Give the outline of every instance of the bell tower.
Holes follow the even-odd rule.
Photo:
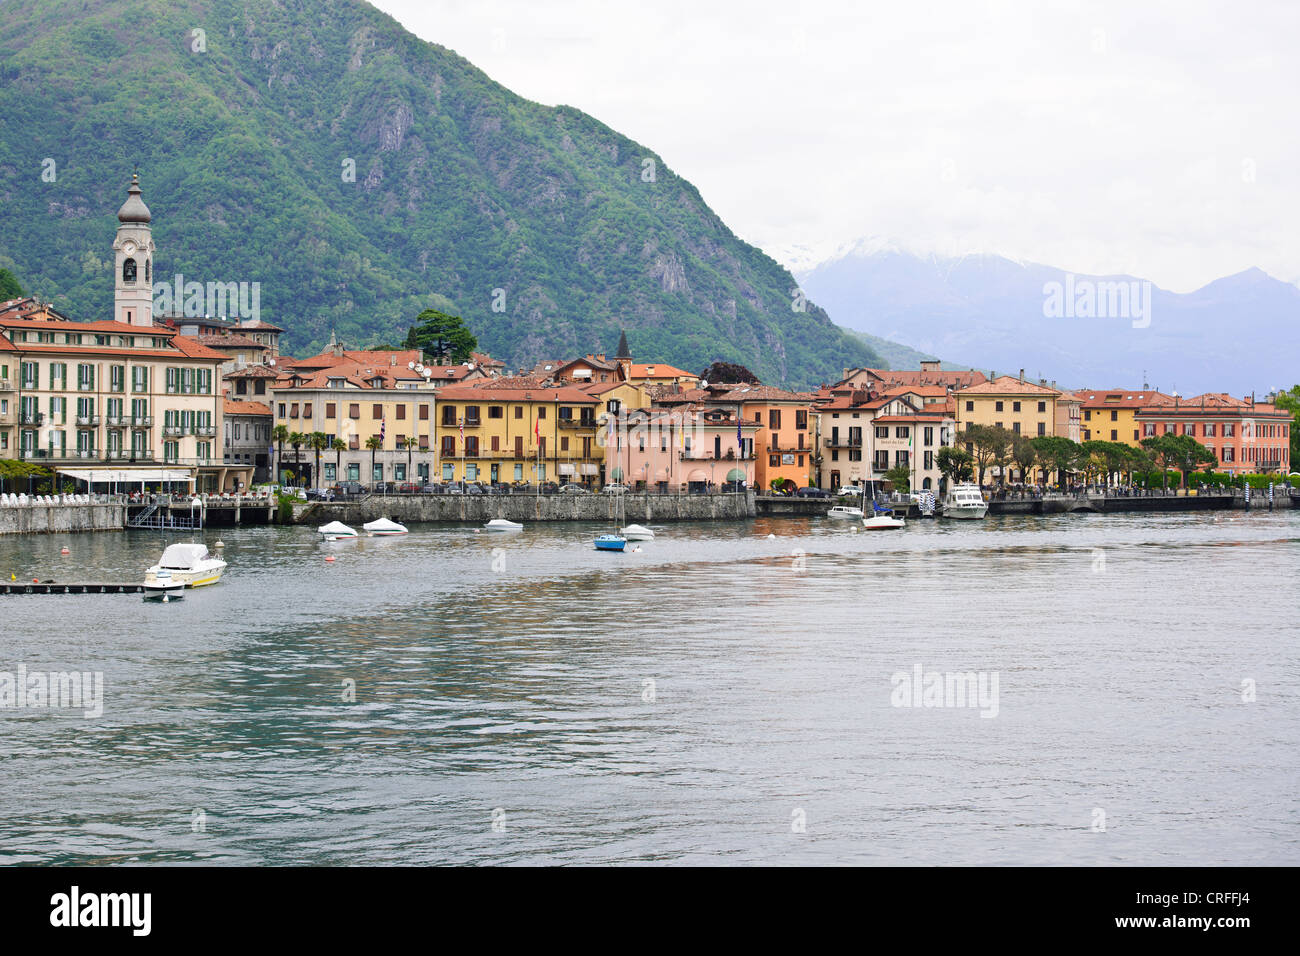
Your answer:
[[[115,297],[114,320],[135,326],[153,327],[152,262],[155,250],[151,232],[151,214],[141,197],[142,191],[135,173],[128,191],[128,197],[118,212],[119,225],[113,247],[115,254]]]

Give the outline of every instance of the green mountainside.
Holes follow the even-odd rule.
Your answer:
[[[136,168],[154,218],[158,281],[182,272],[187,280],[260,283],[261,318],[286,328],[285,351],[310,354],[336,333],[351,344],[399,341],[420,310],[433,307],[463,315],[485,348],[514,366],[591,351],[610,353],[625,327],[633,355],[699,370],[716,359],[742,363],[773,385],[806,386],[833,380],[843,367],[878,363],[874,349],[836,326],[821,308],[792,309],[793,276],[763,252],[738,239],[685,181],[652,152],[576,109],[541,106],[517,97],[450,50],[416,39],[390,17],[359,1],[43,0],[0,8],[0,259],[25,287],[77,318],[103,318],[111,308],[114,217]]]

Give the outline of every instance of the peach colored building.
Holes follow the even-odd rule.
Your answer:
[[[718,401],[740,404],[742,418],[754,422],[758,427],[755,437],[754,450],[756,456],[754,480],[761,491],[771,491],[772,481],[780,481],[803,487],[809,484],[814,467],[813,431],[811,427],[811,406],[816,396],[810,393],[798,393],[762,385],[741,385],[717,397]]]
[[[715,491],[734,486],[753,487],[755,479],[754,441],[758,426],[755,422],[738,418],[739,407],[687,405],[670,408],[633,409],[609,420],[605,440],[607,480],[626,484],[634,490],[664,493]]]
[[[1223,393],[1207,393],[1186,399],[1175,396],[1171,403],[1139,409],[1134,417],[1144,439],[1165,434],[1189,435],[1213,452],[1219,461],[1217,470],[1231,474],[1288,474],[1295,464],[1289,460],[1290,429],[1293,424],[1289,413],[1270,404],[1255,402],[1252,397],[1238,399]]]

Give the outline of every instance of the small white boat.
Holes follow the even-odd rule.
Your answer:
[[[339,521],[334,521],[322,526],[317,529],[322,538],[327,541],[354,538],[358,537],[357,532],[353,529]]]
[[[490,520],[485,527],[487,531],[494,532],[505,532],[522,530],[523,525],[520,523],[501,518],[496,518]]]
[[[905,526],[904,519],[896,517],[892,510],[883,508],[876,505],[872,517],[862,519],[863,527],[868,530],[884,530],[901,528]]]
[[[654,532],[647,527],[636,524],[633,524],[619,529],[619,533],[625,538],[630,541],[647,541],[654,540],[655,536]]]
[[[165,568],[161,568],[155,573],[152,581],[146,581],[143,586],[143,595],[145,600],[158,601],[163,603],[183,599],[184,584],[179,581],[173,579],[169,570]]]
[[[368,536],[374,537],[379,536],[398,536],[408,534],[408,529],[402,525],[382,517],[364,524],[363,528]]]
[[[848,520],[862,519],[864,514],[861,508],[850,506],[838,505],[830,508],[827,513],[826,517],[833,519],[850,519]]]
[[[212,556],[205,545],[197,543],[178,543],[166,547],[158,564],[148,569],[145,576],[145,586],[157,585],[160,574],[167,572],[163,579],[186,587],[198,587],[217,583],[227,565],[225,561]]]
[[[942,517],[949,518],[975,520],[984,518],[989,508],[978,486],[972,483],[955,484],[950,490],[943,504]]]

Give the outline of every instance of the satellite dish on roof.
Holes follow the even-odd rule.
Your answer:
[[[276,365],[276,361],[273,357],[268,360],[268,364],[271,366],[275,366]]]
[[[409,361],[408,364],[408,369],[415,369],[417,364],[413,361]]]
[[[430,378],[433,374],[432,369],[424,368],[422,374],[426,380]]]

